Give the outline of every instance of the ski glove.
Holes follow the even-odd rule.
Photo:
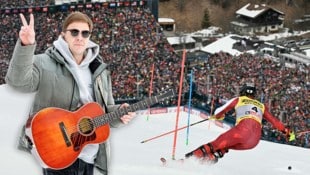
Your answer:
[[[295,140],[295,134],[293,130],[292,132],[289,128],[285,128],[283,132],[282,130],[283,134],[286,134],[284,135],[288,138],[286,139],[289,139],[289,141]]]
[[[285,128],[282,132],[286,137],[289,137],[290,136],[290,132],[291,132],[289,128]]]

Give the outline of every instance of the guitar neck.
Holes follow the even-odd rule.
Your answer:
[[[116,119],[120,118],[124,115],[128,114],[128,112],[133,112],[135,111],[144,109],[161,101],[169,97],[171,97],[175,95],[175,91],[171,90],[166,93],[161,95],[150,97],[146,99],[133,104],[127,107],[118,109],[118,110],[106,114],[102,116],[95,117],[93,120],[96,127],[99,127],[106,124],[111,122]]]

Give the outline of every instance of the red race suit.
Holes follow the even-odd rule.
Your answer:
[[[228,101],[222,106],[216,109],[214,114],[217,119],[223,118],[228,111],[235,109],[236,118],[236,122],[234,127],[222,134],[211,143],[215,151],[220,151],[223,153],[230,149],[239,150],[252,149],[258,144],[261,137],[262,119],[264,118],[280,131],[284,131],[285,127],[282,122],[281,122],[270,113],[265,105],[258,101],[245,96],[240,97],[236,97]]]

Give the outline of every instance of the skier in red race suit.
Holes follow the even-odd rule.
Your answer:
[[[216,109],[214,115],[215,119],[224,119],[225,113],[226,113],[234,108],[236,115],[236,122],[234,127],[222,134],[217,138],[213,141],[203,145],[196,149],[190,152],[185,155],[186,158],[193,156],[199,159],[209,161],[213,163],[217,162],[219,158],[223,157],[225,153],[227,153],[229,149],[240,150],[245,150],[254,148],[258,144],[261,137],[262,121],[263,118],[270,122],[273,126],[284,133],[288,137],[290,134],[290,130],[284,126],[281,122],[270,113],[265,105],[255,99],[256,89],[254,85],[249,83],[243,85],[240,91],[240,96],[234,98],[230,100],[222,106]]]

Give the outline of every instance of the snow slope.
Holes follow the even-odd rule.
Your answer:
[[[203,164],[199,164],[196,160],[191,159],[182,164],[178,163],[168,163],[168,166],[162,166],[159,160],[160,157],[165,157],[171,162],[174,133],[143,143],[140,142],[175,129],[175,123],[177,114],[175,108],[169,108],[164,110],[156,110],[165,112],[160,114],[148,114],[147,111],[138,111],[138,115],[136,119],[128,125],[120,128],[112,129],[111,136],[111,175],[181,175],[249,175],[259,175],[264,174],[269,175],[305,175],[310,173],[309,158],[310,150],[292,146],[284,145],[263,141],[254,149],[246,151],[236,151],[232,150],[221,159],[218,164],[212,166]],[[1,160],[0,174],[14,175],[25,174],[42,174],[39,166],[32,156],[27,153],[17,150],[17,139],[20,128],[25,121],[31,103],[33,98],[33,94],[25,94],[16,91],[6,85],[0,85],[0,102],[1,110],[0,137],[2,145],[0,150]],[[176,159],[181,158],[189,151],[213,139],[221,133],[225,131],[226,127],[223,128],[219,127],[212,122],[204,122],[189,128],[189,145],[186,144],[187,129],[180,130],[177,135],[177,140],[175,150],[175,155]],[[188,114],[184,112],[180,112],[179,117],[179,127],[184,127],[187,123]],[[190,121],[191,123],[201,120],[197,111],[190,115]],[[287,169],[289,165],[293,168],[291,170]]]

